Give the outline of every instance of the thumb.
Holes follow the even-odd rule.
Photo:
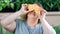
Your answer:
[[[25,9],[29,6],[26,4],[22,4],[22,8]]]

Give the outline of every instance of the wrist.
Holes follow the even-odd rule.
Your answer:
[[[40,18],[41,21],[46,19],[44,18]]]
[[[46,19],[44,18],[38,18],[42,20],[42,19]]]
[[[19,12],[22,16],[22,10],[20,8]]]

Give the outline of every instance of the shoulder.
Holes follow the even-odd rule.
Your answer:
[[[13,33],[14,33],[19,30],[23,25],[24,28],[24,20],[19,19],[15,19],[16,25],[16,27]]]
[[[20,19],[16,19],[15,22],[16,22],[16,26],[20,26],[24,25],[25,21]]]
[[[37,27],[43,28],[41,27],[43,26],[39,23],[38,25],[37,23]]]
[[[40,32],[38,33],[43,34],[43,29],[41,24],[37,24],[36,27],[36,29]]]
[[[19,19],[15,19],[16,24],[17,23],[22,23],[26,21]]]
[[[23,22],[23,20],[19,19],[15,19],[15,22]]]
[[[39,29],[43,31],[43,28],[41,24],[36,25],[40,28]]]
[[[40,24],[42,23],[38,24],[39,25],[39,29],[40,33],[44,34],[43,33],[44,31],[42,25]]]

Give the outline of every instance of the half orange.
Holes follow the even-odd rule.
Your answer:
[[[38,6],[36,6],[32,4],[29,4],[28,7],[29,11],[30,11],[34,10],[36,13],[40,13],[41,9],[42,8],[37,5]]]

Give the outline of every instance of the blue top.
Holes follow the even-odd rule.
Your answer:
[[[43,34],[43,30],[41,24],[38,24],[34,26],[34,28],[29,27],[27,23],[25,22],[27,21],[23,21],[19,19],[14,20],[16,21],[16,28],[14,32],[12,33],[17,34]]]

